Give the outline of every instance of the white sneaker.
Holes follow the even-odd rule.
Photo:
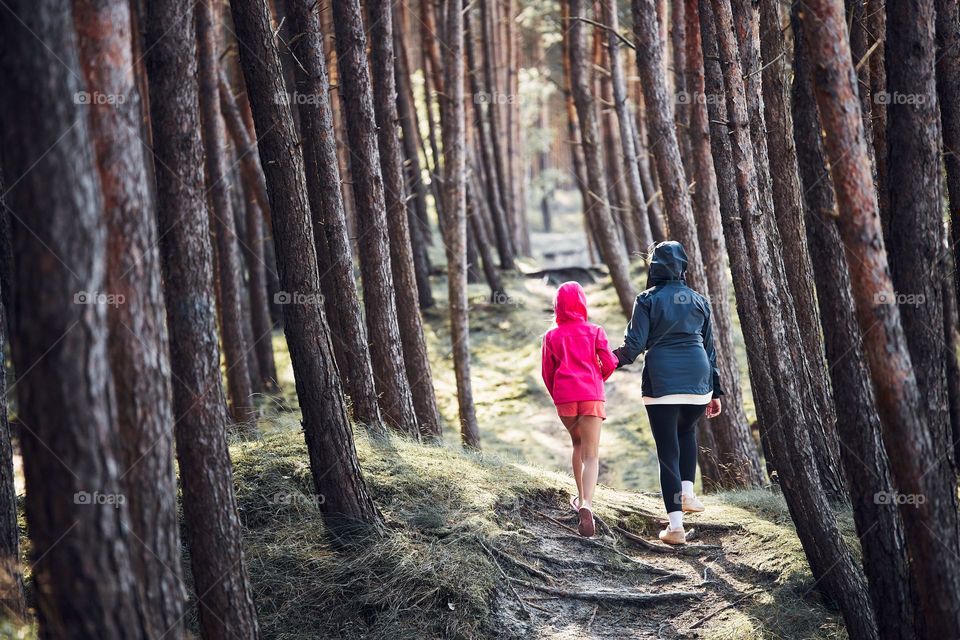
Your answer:
[[[682,511],[686,513],[697,513],[705,511],[705,507],[697,497],[693,495],[682,494],[681,498],[682,506]]]
[[[673,529],[669,526],[659,533],[659,538],[662,542],[673,545],[681,545],[686,543],[686,536],[685,531],[682,527],[679,529]]]

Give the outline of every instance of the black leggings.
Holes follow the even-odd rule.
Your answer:
[[[660,471],[660,484],[665,507],[667,512],[681,511],[681,481],[694,481],[696,473],[697,454],[696,431],[696,423],[705,410],[705,405],[668,404],[646,405],[648,415],[656,445]]]

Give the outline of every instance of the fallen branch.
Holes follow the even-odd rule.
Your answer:
[[[619,602],[643,606],[662,603],[691,598],[701,598],[701,593],[680,591],[649,593],[622,591],[576,591],[545,586],[510,577],[511,581],[524,587],[532,589],[560,597],[596,602]]]
[[[704,544],[688,545],[670,545],[653,543],[616,525],[613,529],[626,538],[655,553],[686,555],[702,555],[704,551],[718,550],[722,550],[721,546]]]

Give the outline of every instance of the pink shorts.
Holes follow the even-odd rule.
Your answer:
[[[558,416],[563,417],[592,416],[599,417],[606,420],[604,401],[594,401],[585,401],[564,403],[556,405]]]

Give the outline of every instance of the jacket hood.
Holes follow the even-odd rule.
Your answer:
[[[674,241],[664,241],[655,246],[652,259],[649,267],[647,288],[651,288],[669,281],[678,281],[685,282],[685,274],[688,262],[687,255],[681,243]]]
[[[581,285],[574,281],[569,281],[560,285],[557,291],[554,303],[555,314],[557,325],[564,322],[587,321],[587,302],[585,293]]]

